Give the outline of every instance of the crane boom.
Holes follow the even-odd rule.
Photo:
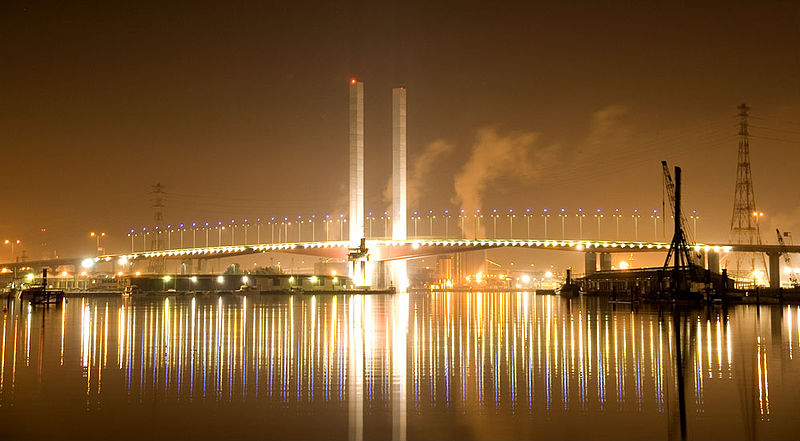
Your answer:
[[[786,267],[790,269],[789,274],[789,278],[791,285],[795,287],[799,285],[798,280],[792,269],[791,271],[791,259],[789,255],[785,249],[785,243],[782,235],[779,229],[776,229],[777,238],[784,260]]]
[[[666,189],[672,213],[675,213],[675,184],[673,180],[666,161],[661,161],[665,189]],[[693,243],[694,239],[690,231],[684,231],[688,243]],[[681,209],[680,216],[681,224],[685,226],[689,224]],[[666,217],[666,212],[662,214]]]

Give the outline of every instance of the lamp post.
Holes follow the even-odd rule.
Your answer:
[[[449,224],[450,214],[448,209],[444,209],[445,227],[445,238],[449,238]]]
[[[461,208],[460,212],[459,217],[461,229],[461,238],[464,239],[466,238],[465,225],[465,217],[466,219],[465,210]]]
[[[325,228],[325,242],[329,241],[329,225],[331,221],[330,219],[330,215],[326,214],[324,219],[323,221]]]
[[[475,238],[477,241],[481,223],[480,221],[483,217],[480,209],[476,209],[475,220]]]
[[[311,226],[312,232],[312,242],[314,242],[316,241],[315,236],[315,215],[312,214],[310,218],[309,222]]]
[[[634,209],[634,211],[632,217],[634,219],[635,235],[635,241],[639,241],[638,230],[638,223],[639,219],[641,216],[638,211],[638,209]]]
[[[691,220],[692,218],[693,224],[693,234],[695,241],[697,238],[697,222],[699,218],[699,215],[697,214],[697,210],[692,210],[692,215],[690,215]]]
[[[168,224],[167,227],[168,242],[167,249],[172,249],[171,244],[171,235],[172,231],[171,224]]]
[[[205,247],[208,248],[209,246],[209,231],[210,229],[209,222],[205,222],[204,224],[205,234]]]
[[[185,230],[184,225],[182,222],[180,225],[179,223],[180,241],[180,248],[183,249],[184,247],[184,234]]]
[[[418,213],[417,211],[414,211],[412,215],[412,219],[414,222],[414,237],[417,238],[418,236],[417,222],[419,218]]]
[[[289,241],[288,236],[288,230],[289,224],[288,217],[285,216],[282,223],[283,229],[283,234],[282,239],[285,243]],[[280,234],[279,233],[279,243],[281,240]]]
[[[275,221],[275,217],[271,217],[270,220],[269,224],[271,229],[271,236],[270,243],[274,243],[275,242],[274,233]]]
[[[492,211],[492,215],[491,215],[493,222],[493,239],[496,239],[497,237],[496,233],[497,219],[498,215],[497,214],[497,209],[493,209]]]
[[[582,231],[582,226],[583,218],[585,217],[585,213],[583,211],[581,207],[580,209],[579,207],[577,216],[579,220],[579,239],[583,240]]]
[[[751,214],[755,217],[756,227],[759,232],[760,230],[760,218],[764,216],[764,214],[763,212],[755,211]]]
[[[367,217],[368,232],[367,237],[369,238],[373,238],[373,228],[372,230],[373,224],[373,215],[372,211],[369,211]]]
[[[261,232],[260,234],[261,226],[261,217],[257,218],[257,243],[260,244],[261,242]]]
[[[526,235],[526,239],[530,240],[530,227],[531,213],[531,209],[527,207],[525,216],[526,218],[527,228]]]
[[[388,233],[388,221],[390,218],[387,211],[386,210],[381,218],[383,220],[384,238],[390,238],[389,234]]]
[[[510,239],[513,239],[513,223],[515,216],[513,209],[509,209],[508,217],[509,219],[509,229],[510,229],[509,233]]]
[[[149,234],[146,227],[143,227],[142,230],[143,236],[142,234],[143,246],[143,251],[147,251],[147,237]]]
[[[428,216],[429,222],[429,233],[431,238],[434,237],[433,230],[433,222],[435,218],[435,215],[434,215],[432,210],[429,210]]]
[[[549,211],[546,207],[545,209],[544,207],[542,215],[544,222],[544,237],[547,241],[548,237],[548,221],[549,215],[550,217]]]
[[[192,230],[192,247],[195,248],[196,248],[196,222],[192,222],[191,226]]]
[[[658,220],[660,217],[658,214],[658,210],[654,208],[652,216],[650,217],[653,219],[654,231],[654,239],[652,240],[656,241],[658,240],[657,235],[657,226]]]
[[[301,242],[302,242],[302,225],[303,221],[300,215],[297,217],[298,237],[298,243]]]
[[[616,207],[613,217],[615,218],[616,228],[616,240],[619,241],[619,237],[620,233],[619,226],[620,216],[621,218],[620,209]]]
[[[340,233],[340,240],[344,240],[343,235],[343,231],[344,215],[342,214],[339,215]]]
[[[10,245],[11,253],[11,260],[14,261],[15,259],[15,247],[21,243],[21,240],[19,239],[14,240],[6,239],[3,244]]]
[[[247,218],[246,217],[243,221],[244,233],[244,245],[247,245],[248,243],[248,237],[249,223]]]
[[[600,240],[601,238],[601,221],[604,216],[600,208],[599,207],[596,211],[595,216],[597,220],[597,239]]]
[[[134,253],[134,245],[135,231],[132,227],[129,231],[128,236],[130,237],[131,241],[131,253]]]
[[[96,249],[98,254],[102,254],[101,249],[101,237],[105,237],[106,233],[98,233],[92,232],[88,235],[96,239]],[[12,241],[12,255],[13,253],[13,248],[14,244]],[[19,243],[19,240],[17,240],[16,243]]]
[[[234,246],[235,244],[235,234],[236,224],[234,219],[231,219],[231,246]]]

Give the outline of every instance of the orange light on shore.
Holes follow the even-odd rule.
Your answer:
[[[350,83],[352,84],[356,84],[357,80],[355,78],[351,78]]]

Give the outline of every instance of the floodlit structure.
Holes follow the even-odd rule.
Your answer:
[[[360,286],[366,284],[366,271],[365,266],[366,250],[361,249],[364,236],[364,127],[363,84],[354,78],[350,80],[349,93],[349,238],[349,246],[351,250],[350,265],[350,276],[356,285]]]
[[[406,88],[393,88],[392,93],[392,103],[393,107],[392,118],[392,133],[393,137],[392,148],[393,167],[392,184],[393,193],[392,206],[392,240],[407,240],[407,161],[406,122],[407,109],[406,104]],[[407,264],[405,260],[392,261],[392,284],[402,291],[408,287]]]

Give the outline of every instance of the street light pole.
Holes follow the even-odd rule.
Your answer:
[[[653,215],[651,215],[652,220],[653,218],[654,226],[654,241],[658,241],[657,234],[657,223],[659,218],[657,209],[653,209]]]
[[[561,226],[562,240],[565,240],[565,219],[566,217],[565,208],[561,208],[559,216],[561,217]]]
[[[548,221],[549,215],[550,217],[549,210],[546,208],[543,209],[543,214],[542,214],[544,222],[544,237],[546,241],[548,238]]]
[[[530,227],[531,209],[529,208],[526,209],[526,214],[525,214],[527,226],[526,239],[530,240]]]
[[[302,230],[301,226],[303,222],[303,221],[300,215],[297,217],[298,235],[298,243],[301,242],[302,242]]]
[[[497,215],[497,210],[495,209],[494,208],[492,212],[493,228],[493,239],[496,239],[497,237],[496,233]]]
[[[601,238],[601,220],[603,217],[603,215],[600,208],[598,208],[596,212],[595,216],[597,219],[597,230],[598,234],[597,235],[597,239],[600,240]]]

